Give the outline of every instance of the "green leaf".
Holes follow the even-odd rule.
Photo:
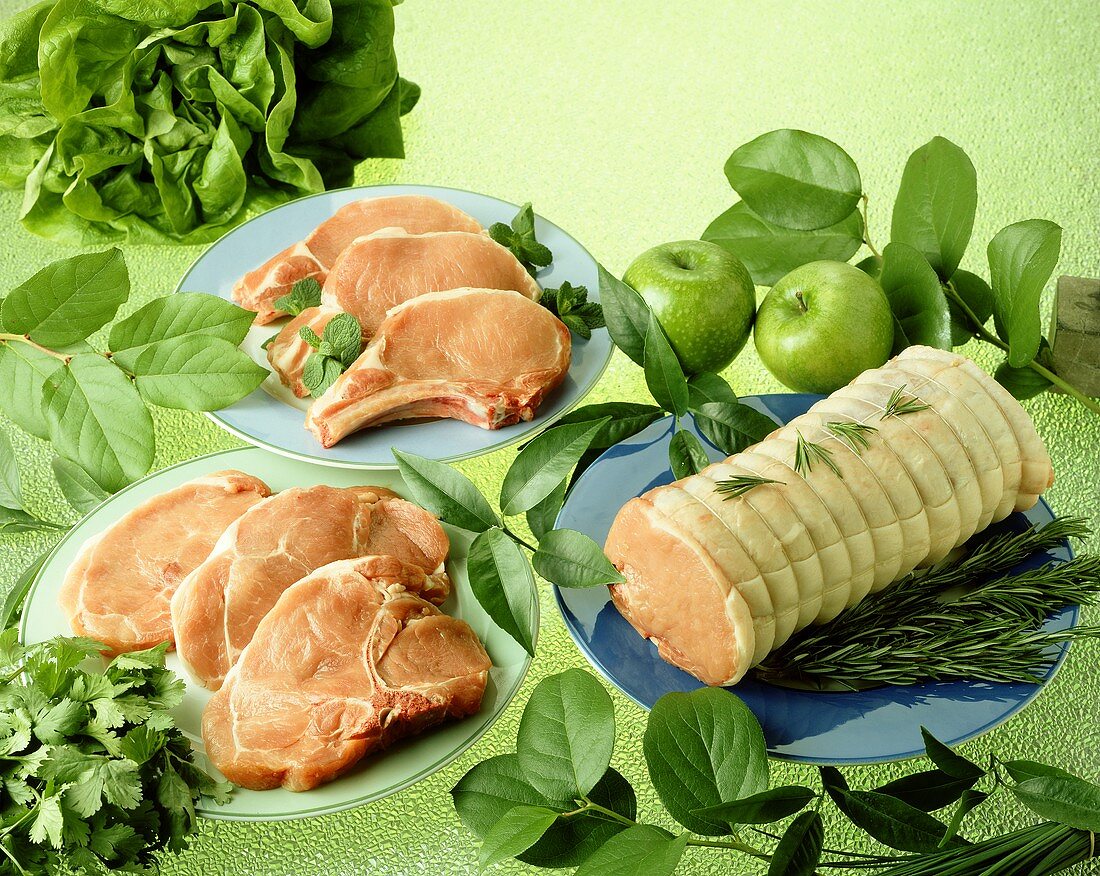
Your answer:
[[[640,294],[630,286],[610,274],[602,265],[598,265],[600,297],[609,334],[617,347],[638,365],[643,365],[645,341],[651,314],[648,306]]]
[[[217,410],[228,406],[245,397],[260,386],[269,373],[233,344],[217,338],[194,336],[171,345],[160,344],[147,346],[133,362],[132,371],[138,391],[147,402],[168,408],[197,411]]]
[[[216,339],[237,346],[244,340],[255,316],[254,312],[237,306],[217,296],[204,293],[187,293],[160,297],[139,308],[132,314],[113,325],[108,340],[113,362],[132,373],[136,362],[149,348],[162,348],[162,354],[177,346],[188,345],[193,350],[196,339],[209,340]]]
[[[914,852],[930,852],[938,850],[947,833],[947,826],[930,815],[891,796],[871,791],[857,791],[848,789],[838,771],[830,766],[820,770],[824,787],[839,809],[857,826],[885,845],[898,850]],[[947,846],[953,847],[967,844],[956,836]]]
[[[687,410],[689,398],[687,381],[682,367],[655,315],[650,313],[645,337],[643,366],[647,385],[656,402],[665,410],[677,416],[682,416]]]
[[[922,726],[921,733],[927,755],[936,767],[953,778],[962,779],[978,779],[985,775],[985,770],[958,753],[936,738],[927,728]]]
[[[717,819],[695,815],[696,811],[759,793],[767,788],[768,768],[764,737],[756,718],[738,697],[720,688],[704,688],[688,693],[670,693],[661,697],[652,709],[643,739],[643,748],[654,788],[665,807],[678,822],[693,831],[705,835],[722,835],[731,833],[730,826]]]
[[[872,254],[859,261],[856,265],[857,269],[862,271],[876,280],[880,278],[882,267],[882,256]]]
[[[992,314],[993,307],[992,298],[992,291],[983,278],[964,270],[957,270],[951,278],[951,284],[958,295],[977,319],[979,325],[983,327]],[[954,346],[960,346],[973,338],[973,331],[970,320],[956,303],[949,298],[948,302],[951,315],[952,333],[952,342]]]
[[[6,432],[0,430],[0,507],[17,510],[22,510],[21,482],[15,451]]]
[[[526,203],[520,209],[509,225],[495,223],[489,227],[489,235],[494,241],[510,250],[533,276],[536,272],[535,268],[548,266],[552,261],[552,253],[547,247],[537,241],[535,233],[535,219],[531,203]]]
[[[6,595],[0,608],[0,630],[4,630],[18,623],[25,597],[49,553],[46,551],[33,560],[20,574]]]
[[[56,479],[63,495],[70,505],[81,514],[87,514],[110,495],[79,465],[62,457],[54,457],[51,464]]]
[[[698,810],[694,814],[711,820],[725,822],[732,825],[747,824],[765,824],[780,820],[800,811],[817,796],[814,791],[803,786],[789,785],[774,788],[737,800]]]
[[[760,441],[778,428],[776,422],[766,415],[743,403],[710,402],[702,405],[694,410],[696,423],[701,433],[718,448],[728,454],[737,453]]]
[[[755,284],[767,286],[773,285],[790,271],[804,264],[819,260],[849,261],[863,243],[863,218],[857,209],[837,223],[823,228],[806,231],[786,228],[768,222],[756,214],[743,202],[738,202],[711,222],[701,236],[702,240],[717,244],[740,259],[748,270]]]
[[[535,571],[545,579],[560,587],[581,588],[621,583],[625,580],[607,558],[597,543],[584,533],[569,529],[553,529],[540,536],[539,545],[532,558]]]
[[[960,147],[943,137],[935,137],[912,153],[906,164],[892,214],[891,241],[905,244],[921,252],[939,277],[946,281],[954,275],[971,237],[977,202],[976,171],[970,159]]]
[[[108,323],[129,295],[130,287],[127,269],[120,249],[113,248],[102,252],[83,254],[53,262],[12,291],[3,299],[0,320],[8,332],[28,335],[36,342],[48,347],[66,346],[85,339]]]
[[[614,708],[610,697],[600,682],[586,670],[572,669],[543,679],[535,688],[521,718],[517,736],[517,754],[520,766],[531,785],[549,799],[570,800],[585,796],[597,784],[608,768],[615,740]]]
[[[49,439],[49,426],[42,409],[43,392],[46,381],[64,366],[59,359],[23,343],[11,341],[0,341],[0,409],[19,427],[35,437],[45,440]]]
[[[87,720],[87,710],[83,704],[64,698],[59,700],[39,714],[35,716],[33,730],[35,737],[45,744],[50,745],[63,743],[66,736],[73,734]]]
[[[979,777],[959,778],[953,777],[941,770],[937,769],[910,774],[873,789],[877,793],[889,795],[925,812],[941,809],[958,801],[966,791],[974,785]]]
[[[1019,759],[1005,762],[1000,764],[1005,768],[1012,780],[1019,783],[1035,777],[1048,777],[1075,778],[1072,774],[1057,767],[1029,760]]]
[[[1017,400],[1027,400],[1049,389],[1052,385],[1048,379],[1028,366],[1013,368],[1006,357],[997,367],[994,374],[995,379],[1011,393]],[[1049,341],[1044,337],[1041,338],[1039,351],[1035,358],[1037,362],[1052,370],[1053,364]]]
[[[299,328],[299,337],[315,350],[319,350],[322,344],[322,340],[309,325],[304,325]]]
[[[1081,830],[1100,832],[1100,787],[1059,769],[1037,764],[1015,762],[1010,772],[1018,782],[1009,788],[1017,799],[1033,812],[1043,818]],[[1043,771],[1026,778],[1022,777],[1026,771],[1037,772],[1036,766]]]
[[[528,849],[540,839],[558,818],[558,813],[544,807],[521,805],[509,810],[488,832],[484,838],[478,856],[479,870],[484,870],[507,859],[515,857]]]
[[[766,876],[813,876],[821,856],[824,838],[824,829],[822,819],[816,811],[802,813],[789,825],[774,852]]]
[[[508,811],[518,805],[535,805],[561,812],[571,811],[577,808],[573,800],[550,801],[531,786],[515,753],[492,757],[473,766],[451,791],[456,812],[464,825],[477,836],[483,838]],[[624,829],[624,825],[601,816],[586,814],[558,820],[534,846],[518,856],[524,862],[542,867],[576,867],[609,838]],[[588,796],[592,801],[631,820],[636,817],[636,801],[629,783],[613,769],[609,769]]]
[[[998,335],[1009,344],[1008,362],[1015,367],[1022,367],[1038,353],[1041,337],[1041,323],[1039,305],[1042,292],[1058,261],[1062,229],[1052,221],[1032,219],[1012,224],[999,231],[988,245],[987,252],[990,269],[994,320]]]
[[[325,326],[322,336],[322,343],[330,345],[332,349],[331,355],[341,363],[345,368],[350,367],[358,357],[362,349],[362,330],[358,321],[348,313],[338,313]]]
[[[673,434],[669,447],[669,459],[672,472],[678,480],[698,473],[711,463],[705,449],[697,437],[691,432],[681,429]]]
[[[591,439],[590,447],[604,449],[612,446],[636,434],[649,425],[664,416],[665,412],[655,405],[629,402],[607,402],[587,405],[575,409],[557,421],[552,428],[573,423],[605,421],[604,427]]]
[[[781,129],[766,133],[739,147],[731,154],[725,165],[725,173],[731,185],[751,210],[769,222],[787,229],[808,230],[823,229],[841,222],[855,210],[862,192],[859,172],[852,158],[835,143],[823,137],[798,130]]]
[[[142,797],[141,782],[137,764],[129,760],[109,760],[105,765],[104,786],[104,796],[108,802],[123,809],[132,809],[139,803]],[[189,787],[184,783],[189,798],[191,793]]]
[[[507,472],[501,487],[500,504],[504,515],[514,515],[528,510],[554,491],[589,447],[592,440],[609,421],[605,419],[593,422],[585,422],[556,427],[536,437],[519,453]]]
[[[688,835],[673,836],[666,831],[650,825],[638,824],[627,828],[610,839],[585,861],[576,871],[575,876],[671,876],[676,870],[686,848]]]
[[[302,377],[303,384],[313,398],[318,398],[324,394],[344,371],[342,363],[335,358],[316,352],[309,356],[303,368]]]
[[[558,515],[564,503],[568,488],[568,482],[563,479],[561,483],[544,498],[525,512],[525,518],[536,540],[541,541],[547,533],[553,529]]]
[[[32,842],[42,845],[47,843],[55,849],[60,849],[62,844],[62,831],[64,824],[60,795],[55,794],[44,798],[37,804],[35,816],[31,824],[29,835]]]
[[[291,292],[275,300],[274,308],[291,316],[300,315],[304,310],[321,306],[322,286],[315,277],[306,277],[295,282],[291,288]]]
[[[885,247],[880,282],[892,310],[895,326],[893,355],[909,346],[920,344],[948,350],[952,348],[951,328],[949,308],[938,277],[922,254],[908,244],[892,242]]]
[[[500,520],[478,488],[463,474],[446,464],[392,448],[392,452],[402,477],[413,499],[445,522],[470,532],[482,532],[492,527],[500,525]]]
[[[68,365],[50,378],[44,393],[44,412],[49,423],[51,439],[58,453],[83,467],[102,486],[113,493],[148,472],[154,457],[154,435],[152,419],[136,389],[119,369],[97,354],[86,353],[75,355]]]
[[[688,381],[689,399],[689,406],[690,410],[696,410],[704,404],[718,402],[732,404],[738,403],[738,397],[726,380],[716,373],[708,372],[703,372],[693,375]]]
[[[966,815],[988,798],[989,794],[975,789],[967,789],[962,795],[952,814],[951,819],[948,824],[948,830],[939,844],[940,848],[944,847],[958,835]]]
[[[471,588],[479,603],[493,621],[510,635],[533,657],[538,620],[538,604],[534,581],[530,566],[520,549],[500,528],[494,527],[478,534],[470,546],[467,562],[467,570]]]

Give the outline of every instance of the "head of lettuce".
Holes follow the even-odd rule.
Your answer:
[[[400,117],[414,106],[420,89],[397,74],[392,0],[47,0],[0,24],[0,185],[23,188],[22,223],[35,234],[80,244],[208,242],[253,213],[283,201],[350,182],[354,163],[366,157],[403,157]]]

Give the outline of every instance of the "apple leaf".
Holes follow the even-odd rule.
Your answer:
[[[1022,367],[1038,353],[1041,339],[1041,323],[1039,304],[1042,292],[1058,261],[1062,228],[1047,220],[1032,219],[1012,224],[999,231],[988,245],[987,254],[990,267],[994,322],[998,335],[1009,345],[1008,362],[1015,367]]]
[[[951,322],[947,299],[942,290],[939,279],[922,253],[907,244],[892,242],[885,247],[880,282],[889,302],[895,323],[893,355],[909,346],[921,344],[947,350],[952,349]]]

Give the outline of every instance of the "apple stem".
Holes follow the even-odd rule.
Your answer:
[[[863,241],[875,256],[881,258],[881,254],[871,241],[868,230],[868,196],[864,193],[861,197],[864,226]]]
[[[802,313],[806,313],[808,310],[801,290],[797,290],[795,294],[796,299],[798,303],[800,309]]]

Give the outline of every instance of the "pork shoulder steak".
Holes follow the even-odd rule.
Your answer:
[[[197,478],[145,501],[85,544],[67,573],[58,599],[74,633],[104,642],[113,653],[141,650],[173,641],[170,602],[180,582],[206,559],[214,545],[232,522],[271,493],[263,481],[238,471],[221,471]]]
[[[425,599],[442,602],[449,592],[449,581],[443,568],[450,541],[436,519],[428,512],[382,488],[369,486],[340,489],[324,485],[307,488],[290,488],[254,506],[225,530],[207,559],[181,583],[172,601],[172,620],[179,657],[192,676],[205,687],[216,690],[249,641],[265,614],[273,607],[285,589],[314,570],[333,561],[377,554],[389,554],[420,569],[429,579],[421,591]]]
[[[261,326],[286,314],[274,308],[274,301],[288,293],[297,280],[314,277],[322,284],[341,252],[358,237],[386,228],[400,228],[412,234],[450,230],[478,232],[482,226],[475,219],[452,205],[427,196],[403,195],[365,199],[347,204],[322,223],[303,240],[282,251],[257,268],[245,274],[233,288],[233,299],[243,307],[257,312],[255,323]]]
[[[464,621],[445,615],[421,596],[433,586],[421,569],[390,557],[373,556],[331,563],[290,586],[262,620],[255,635],[203,713],[202,731],[208,757],[231,782],[258,791],[281,786],[296,791],[308,790],[339,776],[368,754],[444,721],[468,716],[479,709],[492,663],[474,631]]]
[[[390,309],[414,297],[430,292],[469,287],[514,290],[535,301],[542,295],[539,286],[510,250],[500,245],[484,234],[456,231],[409,234],[399,229],[386,229],[354,241],[340,254],[325,280],[321,307],[307,309],[285,326],[268,349],[268,359],[284,384],[301,397],[309,395],[300,378],[311,348],[300,336],[301,327],[308,326],[319,336],[334,315],[343,311],[355,317],[362,327],[364,342],[372,339]]]
[[[487,289],[459,289],[417,296],[392,309],[363,353],[311,407],[305,424],[327,448],[357,429],[406,418],[443,417],[458,419],[490,430],[531,418],[544,397],[564,379],[569,368],[571,345],[569,329],[548,310],[517,291]]]
[[[919,566],[937,561],[976,532],[1014,511],[1029,509],[1054,479],[1050,458],[1026,413],[1004,388],[964,356],[914,345],[882,367],[864,373],[752,447],[691,476],[632,499],[618,512],[607,539],[605,552],[627,580],[610,588],[617,607],[641,635],[655,642],[662,657],[709,684],[730,685],[802,627],[830,619]],[[795,466],[798,438],[821,445],[836,465]],[[866,446],[846,440],[828,428],[832,422],[867,423]],[[735,497],[723,495],[718,486],[722,480],[745,476],[769,479]],[[893,393],[926,406],[900,415],[886,412]]]

